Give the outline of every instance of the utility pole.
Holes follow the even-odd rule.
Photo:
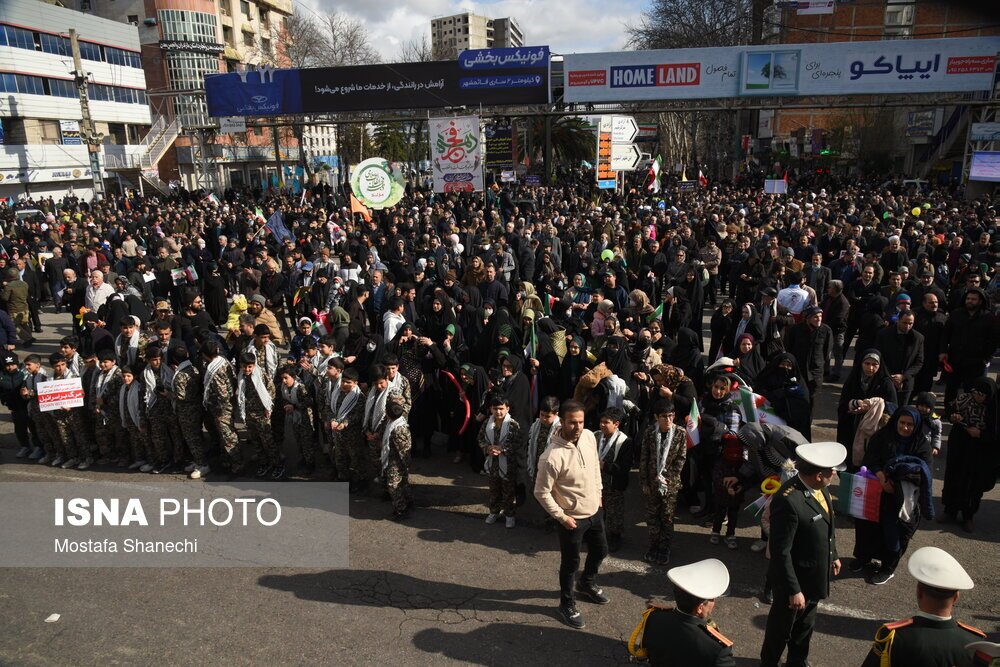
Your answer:
[[[81,107],[82,118],[81,127],[81,136],[88,149],[90,166],[93,182],[94,200],[99,201],[105,198],[105,188],[101,170],[99,155],[103,134],[99,135],[96,133],[89,105],[87,74],[83,69],[80,49],[76,29],[70,28],[69,33],[74,65],[74,78],[78,91]]]

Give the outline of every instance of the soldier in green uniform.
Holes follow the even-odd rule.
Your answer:
[[[269,477],[275,480],[281,479],[285,472],[281,452],[274,440],[271,430],[271,413],[274,406],[275,388],[272,379],[262,371],[253,352],[243,352],[240,356],[240,372],[237,382],[237,419],[245,424],[247,431],[247,439],[250,446],[259,445],[260,460],[255,477],[262,478]]]
[[[733,643],[720,632],[710,616],[715,607],[716,599],[724,594],[729,585],[730,577],[727,567],[718,559],[709,559],[670,569],[667,574],[674,587],[675,608],[653,606],[647,614],[641,640],[641,646],[653,667],[666,667],[670,665],[682,665],[686,667],[736,667],[731,648]]]
[[[919,611],[912,617],[883,625],[878,629],[871,649],[863,663],[863,667],[913,666],[928,667],[972,667],[974,658],[966,648],[969,643],[987,637],[981,630],[957,621],[953,615],[954,607],[960,596],[958,592],[973,589],[973,581],[956,559],[938,547],[924,547],[914,552],[908,561],[908,569],[917,582],[917,596]]]
[[[796,449],[798,475],[784,483],[771,502],[770,564],[768,576],[774,590],[774,601],[769,612],[761,654],[761,667],[777,667],[787,644],[788,654],[787,667],[805,667],[808,663],[809,645],[814,627],[818,602],[828,596],[831,576],[839,575],[840,563],[837,553],[832,500],[827,488],[846,458],[847,452],[843,445],[831,442],[799,445]]]

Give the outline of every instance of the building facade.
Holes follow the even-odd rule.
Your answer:
[[[914,177],[949,180],[960,172],[961,153],[972,112],[966,106],[939,105],[896,109],[840,109],[827,107],[793,110],[777,110],[761,116],[757,133],[766,128],[764,142],[777,147],[787,163],[814,158],[824,151],[856,161],[859,151],[883,153],[893,172]],[[786,44],[984,36],[1000,34],[1000,30],[987,14],[966,3],[954,3],[943,0],[882,0],[878,2],[835,2],[828,14],[803,13],[786,2],[775,2],[765,15],[765,36],[768,41]]]
[[[120,156],[135,155],[143,149],[137,144],[151,124],[144,72],[140,62],[140,44],[136,26],[83,15],[78,12],[34,0],[3,0],[0,4],[0,144],[0,197],[52,197],[75,196],[89,200],[94,196],[88,151],[81,136],[82,109],[76,82],[68,30],[75,27],[78,35],[83,69],[87,73],[89,105],[97,134],[102,137],[101,165]],[[106,174],[106,186],[113,191],[116,184],[113,174]]]
[[[275,143],[283,163],[300,160],[299,146],[293,132],[278,130],[276,142],[272,128],[259,128],[235,134],[216,133],[212,128],[214,121],[208,117],[204,93],[205,75],[263,65],[282,66],[280,42],[286,38],[286,21],[292,12],[292,0],[74,0],[81,9],[111,19],[138,24],[143,64],[150,90],[150,101],[154,119],[162,118],[167,129],[158,143],[170,142],[170,147],[156,160],[155,169],[161,181],[177,183],[187,188],[265,187],[278,182]]]
[[[432,51],[444,59],[455,59],[462,50],[472,49],[518,47],[525,45],[523,34],[516,20],[508,17],[495,19],[467,12],[465,13],[431,19],[431,41]]]

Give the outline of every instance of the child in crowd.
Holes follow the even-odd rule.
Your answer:
[[[380,474],[393,505],[393,519],[404,521],[413,505],[408,480],[408,469],[412,444],[412,439],[402,403],[391,398],[385,408],[386,422],[381,435]]]
[[[502,513],[505,517],[506,528],[515,528],[515,502],[517,473],[516,466],[518,444],[521,440],[520,427],[509,413],[509,402],[507,398],[499,395],[493,398],[490,409],[491,416],[486,419],[479,433],[479,446],[484,452],[486,459],[484,469],[489,478],[489,513],[486,519],[487,524],[495,524]]]
[[[734,391],[737,386],[735,378],[725,373],[711,376],[709,393],[702,400],[701,412],[703,420],[707,417],[715,419],[720,428],[715,438],[701,444],[715,448],[716,456],[712,466],[712,490],[714,501],[714,514],[710,543],[719,544],[721,540],[721,529],[724,521],[728,521],[725,540],[728,549],[736,549],[738,545],[735,534],[738,518],[745,492],[745,488],[737,473],[746,459],[745,449],[737,436],[743,420],[739,402]]]
[[[681,474],[686,456],[686,429],[675,424],[675,408],[672,400],[665,399],[655,402],[652,409],[656,421],[644,433],[640,451],[639,476],[642,492],[647,502],[647,524],[649,532],[649,549],[643,558],[648,562],[664,565],[669,563],[677,498],[681,485]]]
[[[932,392],[919,392],[914,399],[914,404],[922,418],[921,424],[921,428],[925,436],[930,441],[933,456],[939,456],[942,442],[942,432],[943,426],[939,416],[934,411],[936,404],[936,395]]]
[[[634,455],[632,441],[619,429],[625,413],[616,407],[605,411],[600,417],[597,443],[602,475],[602,503],[605,510],[605,521],[609,551],[616,552],[621,547],[625,525],[624,499],[629,480],[629,475]]]

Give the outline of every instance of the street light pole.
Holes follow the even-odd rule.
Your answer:
[[[94,200],[99,201],[105,198],[105,189],[99,159],[100,147],[103,136],[96,133],[94,123],[90,113],[87,76],[83,69],[78,37],[76,30],[71,28],[69,32],[74,65],[74,78],[78,91],[81,107],[82,118],[81,127],[81,136],[87,147],[93,183]]]

